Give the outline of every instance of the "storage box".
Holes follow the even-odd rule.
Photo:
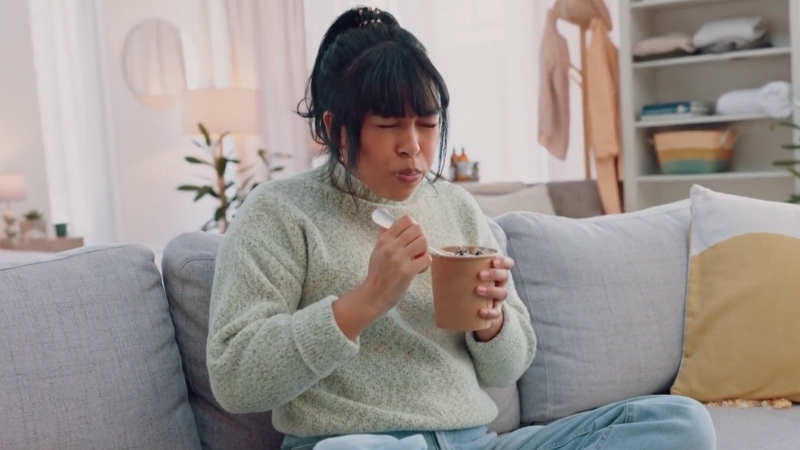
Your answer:
[[[733,150],[737,136],[733,128],[725,130],[688,130],[674,131],[655,133],[653,140],[662,174],[688,174],[726,172],[731,170],[731,162]]]

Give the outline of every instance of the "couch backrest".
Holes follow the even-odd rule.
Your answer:
[[[223,450],[248,450],[253,449],[278,450],[284,437],[273,428],[270,412],[258,414],[232,414],[222,408],[212,394],[206,362],[206,346],[208,330],[210,296],[215,268],[216,253],[222,239],[220,235],[208,233],[195,232],[181,235],[172,240],[165,249],[162,261],[163,277],[175,329],[177,343],[182,356],[189,389],[189,401],[194,411],[200,439],[204,449]]]
[[[0,448],[5,450],[55,448],[110,449],[200,449],[200,443],[192,411],[187,399],[187,390],[166,297],[152,252],[140,246],[110,246],[79,249],[37,261],[11,264],[0,269],[0,439]]]

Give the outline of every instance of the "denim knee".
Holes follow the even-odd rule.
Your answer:
[[[708,410],[703,404],[691,398],[680,396],[669,396],[669,403],[672,407],[674,414],[676,428],[676,432],[684,443],[684,448],[696,450],[714,450],[716,447],[716,435],[714,425]]]

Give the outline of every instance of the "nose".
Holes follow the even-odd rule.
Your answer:
[[[420,152],[421,148],[419,142],[419,136],[415,126],[412,125],[407,128],[403,135],[398,147],[398,153],[403,156],[407,156],[414,157]]]

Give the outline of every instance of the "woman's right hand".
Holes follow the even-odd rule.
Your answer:
[[[333,305],[334,318],[345,336],[353,341],[376,319],[390,310],[401,301],[414,277],[428,269],[433,260],[427,251],[428,244],[420,226],[408,215],[396,220],[389,229],[382,229],[371,255],[365,281],[351,291],[341,296]]]
[[[369,260],[368,274],[363,285],[374,297],[375,306],[379,308],[380,315],[387,312],[400,302],[407,291],[414,277],[428,269],[432,263],[432,259],[428,252],[428,242],[420,225],[415,222],[410,216],[406,215],[396,220],[389,229],[382,229]]]

